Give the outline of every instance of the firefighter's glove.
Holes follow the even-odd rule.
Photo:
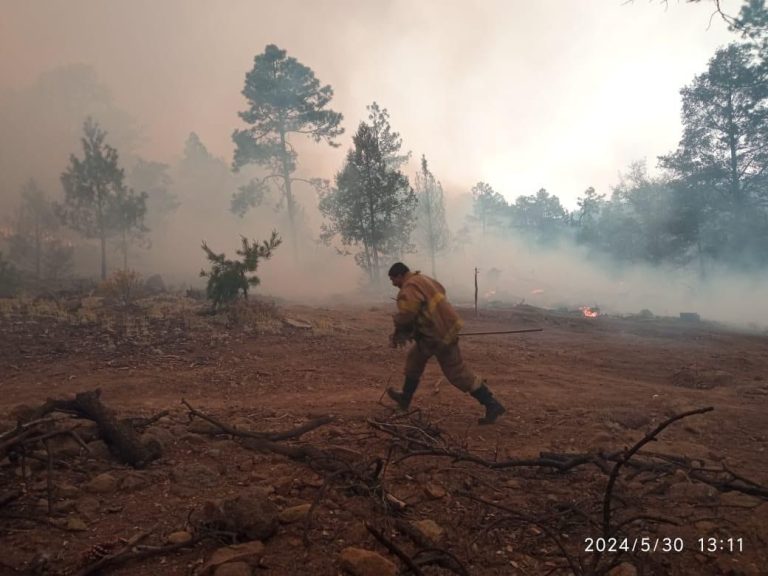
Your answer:
[[[390,347],[395,349],[401,347],[405,346],[408,338],[404,335],[400,333],[394,332],[396,333],[391,334],[389,338],[390,342]]]

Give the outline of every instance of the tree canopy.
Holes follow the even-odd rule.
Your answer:
[[[58,205],[58,213],[66,224],[86,237],[99,239],[101,251],[101,278],[106,280],[107,272],[106,242],[111,235],[120,234],[123,240],[122,244],[125,264],[127,264],[127,239],[130,232],[143,230],[143,220],[146,209],[146,193],[137,194],[124,185],[124,170],[120,167],[118,151],[106,143],[106,134],[93,119],[89,118],[84,122],[84,136],[81,140],[83,151],[82,159],[72,154],[68,167],[61,176],[65,197],[63,204]]]
[[[241,215],[250,207],[257,204],[269,182],[274,182],[280,187],[287,212],[295,250],[296,218],[296,202],[292,187],[297,166],[297,154],[290,141],[294,135],[305,135],[317,142],[324,141],[332,146],[337,146],[334,139],[343,133],[341,114],[328,108],[334,93],[330,85],[322,86],[312,70],[271,43],[263,52],[255,57],[253,67],[246,75],[243,93],[249,107],[238,115],[250,127],[235,130],[233,137],[235,149],[233,166],[237,169],[252,163],[267,169],[265,176],[240,189],[233,199],[233,211]]]
[[[355,254],[356,263],[368,273],[371,283],[377,283],[381,276],[381,270],[386,262],[398,259],[404,252],[412,250],[410,238],[415,222],[416,196],[406,176],[396,168],[400,145],[397,133],[391,132],[386,111],[372,106],[369,110],[373,118],[370,123],[361,122],[353,139],[353,148],[348,151],[344,165],[335,178],[335,187],[321,192],[319,208],[326,221],[323,225],[323,239],[328,242],[337,235],[344,246],[356,246],[361,249]]]

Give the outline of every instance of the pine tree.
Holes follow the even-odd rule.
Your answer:
[[[297,155],[290,141],[292,135],[307,135],[317,142],[324,140],[331,146],[337,146],[333,139],[344,132],[340,125],[342,115],[327,108],[333,96],[331,85],[321,86],[313,71],[274,45],[267,45],[263,54],[256,55],[252,70],[247,73],[243,93],[250,107],[238,115],[251,127],[241,130],[236,130],[233,135],[235,146],[234,166],[237,170],[250,162],[266,168],[268,173],[263,179],[241,189],[233,201],[233,211],[242,215],[255,201],[254,196],[262,195],[267,182],[273,180],[280,183],[288,215],[293,247],[296,251],[296,225],[297,207],[292,186],[296,179],[292,176],[296,170]]]
[[[435,178],[428,168],[426,158],[422,155],[420,170],[416,175],[415,188],[418,203],[417,207],[418,233],[420,244],[428,252],[430,259],[432,276],[436,278],[436,255],[447,248],[449,237],[449,233],[446,221],[443,190],[441,184]]]
[[[236,252],[243,260],[233,260],[227,259],[224,253],[217,254],[209,248],[204,241],[202,247],[208,259],[213,264],[210,271],[201,271],[200,276],[208,278],[207,289],[207,296],[212,301],[214,309],[235,301],[241,291],[246,300],[249,288],[257,286],[260,282],[259,277],[248,273],[256,272],[260,259],[270,259],[275,249],[282,243],[277,231],[273,231],[269,240],[251,243],[247,238],[242,237],[242,248]]]
[[[410,238],[415,222],[416,196],[405,175],[394,167],[400,146],[398,133],[392,134],[385,109],[376,115],[379,124],[361,122],[353,140],[354,147],[348,151],[343,169],[335,176],[335,187],[321,192],[319,208],[327,220],[323,225],[322,238],[328,242],[338,235],[343,246],[357,246],[361,249],[355,255],[356,263],[366,271],[372,284],[378,282],[385,262],[401,256],[404,251],[412,250]]]
[[[88,118],[84,124],[83,155],[82,160],[71,154],[68,169],[60,176],[65,193],[64,203],[56,207],[59,215],[66,224],[86,237],[99,239],[101,251],[101,278],[106,280],[107,272],[106,244],[109,237],[118,232],[127,240],[129,232],[142,229],[146,195],[136,194],[125,186],[123,169],[119,165],[119,158],[116,149],[105,143],[106,134],[93,119]],[[124,263],[128,257],[124,252]]]

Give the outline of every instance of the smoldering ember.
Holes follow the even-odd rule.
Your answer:
[[[183,2],[6,2],[0,24],[0,416],[0,574],[65,576],[458,575],[624,576],[763,575],[768,565],[768,300],[768,9],[764,0],[403,2]]]

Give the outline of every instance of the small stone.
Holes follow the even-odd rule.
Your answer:
[[[368,550],[352,547],[347,547],[341,551],[340,558],[341,567],[350,574],[354,576],[397,576],[398,572],[397,566],[393,562],[377,553]]]
[[[88,528],[87,524],[79,517],[72,517],[68,519],[66,526],[66,530],[71,531],[86,531]]]
[[[167,540],[168,544],[182,544],[190,542],[193,539],[192,534],[186,531],[178,531],[172,533],[168,535]]]
[[[149,483],[148,479],[144,476],[138,473],[129,473],[121,479],[119,485],[121,490],[129,492],[145,488]]]
[[[82,448],[81,444],[70,435],[60,435],[52,438],[47,442],[53,458],[64,458],[78,456],[83,448]]]
[[[201,569],[201,575],[204,576],[211,574],[220,566],[230,563],[237,563],[241,562],[256,566],[264,555],[264,546],[262,542],[258,541],[252,541],[217,549],[213,554],[211,558]]]
[[[312,505],[307,503],[287,508],[281,511],[278,518],[281,523],[286,524],[293,523],[306,518]]]
[[[444,498],[447,494],[446,490],[438,484],[430,482],[426,484],[424,488],[425,492],[430,498],[435,499],[440,499]]]
[[[411,522],[412,526],[427,539],[435,543],[442,539],[445,533],[444,529],[431,519],[425,519]]]
[[[739,508],[756,508],[763,502],[760,499],[746,494],[735,492],[727,492],[720,495],[720,502],[721,506],[727,506]]]
[[[63,498],[72,498],[77,497],[80,493],[80,489],[70,484],[63,483],[57,485],[55,490],[58,495]]]
[[[96,440],[88,443],[87,445],[90,458],[93,458],[99,460],[109,460],[113,457],[107,445],[104,441],[100,440]]]
[[[87,491],[99,494],[107,494],[116,491],[118,485],[118,481],[115,477],[108,473],[104,473],[95,477],[84,486]]]

